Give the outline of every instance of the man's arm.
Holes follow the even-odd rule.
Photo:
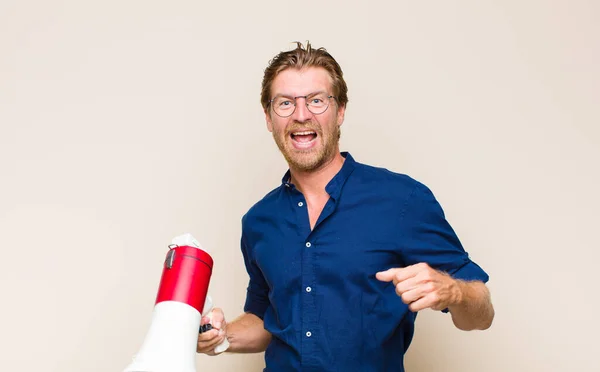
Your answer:
[[[271,333],[265,330],[263,320],[251,313],[244,313],[227,325],[226,333],[230,346],[227,352],[240,353],[256,353],[265,351],[271,340]]]
[[[456,327],[462,330],[488,329],[491,325],[494,317],[494,310],[492,305],[489,291],[483,282],[479,281],[468,282],[456,279],[445,273],[434,269],[425,263],[421,263],[402,268],[393,268],[376,274],[377,280],[394,283],[396,292],[408,306],[410,310],[414,312],[428,308],[435,310],[441,310],[448,309],[452,316],[453,321]]]
[[[478,329],[483,330],[487,329],[491,326],[495,313],[491,300],[490,293],[486,285],[480,281],[472,281],[468,282],[460,280],[453,279],[456,283],[458,296],[453,304],[449,304],[448,308],[455,326],[460,329],[466,331]]]
[[[235,353],[257,353],[265,350],[271,339],[271,334],[265,330],[263,320],[251,313],[244,313],[230,323],[226,323],[222,310],[218,308],[212,309],[212,324],[213,328],[209,331],[199,334],[197,348],[197,353],[204,353],[208,355],[217,355],[214,351],[215,347],[221,343],[227,337],[229,344],[229,348],[225,351]],[[210,320],[210,318],[204,317],[201,323],[206,325]]]

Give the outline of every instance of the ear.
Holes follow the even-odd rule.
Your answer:
[[[340,126],[343,124],[345,115],[345,111],[346,107],[345,106],[341,107],[340,105],[337,110],[337,125]]]
[[[264,108],[265,117],[268,131],[272,133],[273,131],[273,124],[271,120],[271,116],[269,113],[269,111],[267,107],[265,110]]]

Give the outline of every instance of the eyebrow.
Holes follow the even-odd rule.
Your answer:
[[[292,99],[296,97],[304,97],[303,95],[301,96],[295,96],[284,94],[278,94],[273,97],[274,98],[282,97],[285,98],[292,98]],[[316,92],[310,93],[305,96],[307,97],[311,97],[318,94],[327,94],[327,92],[323,91],[318,91]]]

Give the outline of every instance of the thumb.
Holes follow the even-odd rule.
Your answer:
[[[212,323],[211,322],[211,320],[209,316],[204,316],[201,318],[201,322],[200,325],[204,325]]]
[[[214,308],[209,314],[210,319],[211,317],[211,322],[214,327],[220,330],[225,323],[225,317],[223,312],[222,309],[218,308]]]

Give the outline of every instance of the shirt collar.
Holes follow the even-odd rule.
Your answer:
[[[341,190],[346,181],[355,168],[356,162],[350,154],[349,152],[341,152],[341,154],[345,159],[341,169],[330,181],[326,186],[325,190],[332,198],[337,200],[341,192]],[[285,188],[295,189],[295,186],[289,182],[291,178],[291,174],[289,168],[282,179],[282,183]]]

